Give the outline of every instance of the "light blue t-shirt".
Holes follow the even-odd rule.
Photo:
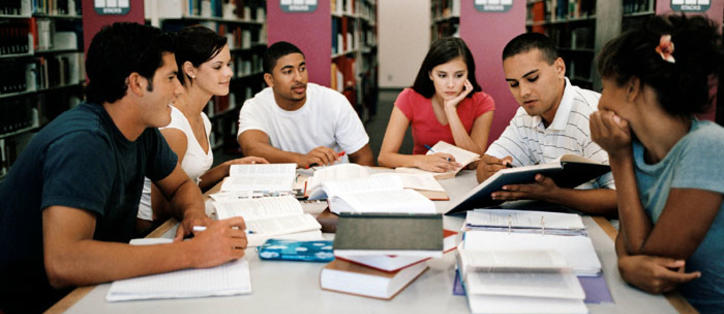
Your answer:
[[[676,188],[700,189],[724,194],[724,128],[711,122],[693,120],[690,132],[677,142],[668,153],[663,160],[655,164],[647,164],[644,160],[644,148],[638,140],[633,142],[633,154],[635,162],[635,174],[643,207],[654,224],[660,216],[667,202],[670,189]],[[721,205],[711,226],[702,242],[686,262],[686,271],[701,271],[701,277],[681,286],[678,290],[702,313],[724,313],[724,204]],[[691,215],[696,215],[698,208],[689,208]]]

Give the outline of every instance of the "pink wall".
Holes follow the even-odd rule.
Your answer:
[[[702,13],[717,23],[721,26],[721,24],[724,18],[724,1],[712,0],[710,8],[706,12]],[[716,115],[717,91],[717,84],[713,84],[710,93],[714,96],[713,103],[709,112],[705,114],[699,115],[699,118],[714,121]],[[670,0],[658,0],[656,6],[656,13],[661,14],[672,13]],[[701,13],[687,13],[687,15],[698,14],[703,14]]]
[[[125,15],[98,15],[93,7],[94,0],[82,0],[83,35],[84,47],[86,54],[93,37],[103,26],[118,22],[135,22],[140,24],[144,24],[144,5],[143,1],[130,1],[130,11]]]
[[[319,0],[316,10],[310,13],[284,13],[280,7],[280,0],[267,0],[267,29],[269,46],[278,41],[287,41],[297,46],[304,52],[309,73],[309,81],[330,87],[331,75],[331,24],[330,1]]]
[[[461,0],[460,33],[461,38],[465,41],[473,53],[476,65],[476,78],[484,91],[492,96],[496,103],[496,109],[489,137],[489,143],[497,139],[503,131],[519,106],[510,92],[506,83],[502,66],[502,50],[509,40],[525,31],[526,7],[525,1],[514,1],[514,5],[509,11],[502,13],[483,13],[476,10],[474,6],[474,0]]]

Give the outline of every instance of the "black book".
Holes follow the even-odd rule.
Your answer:
[[[566,154],[559,157],[555,162],[543,164],[504,169],[499,171],[481,183],[472,190],[464,197],[454,204],[446,214],[452,214],[465,211],[476,208],[480,208],[495,205],[502,203],[491,198],[491,193],[502,190],[503,185],[534,183],[536,174],[541,174],[551,178],[559,187],[568,188],[573,188],[584,183],[597,178],[606,173],[610,172],[610,166],[596,162],[581,156]]]

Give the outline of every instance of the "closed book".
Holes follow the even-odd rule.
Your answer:
[[[393,272],[386,272],[338,259],[336,259],[323,268],[320,275],[320,285],[322,289],[327,290],[369,297],[389,300],[393,298],[403,289],[423,273],[427,268],[426,263],[418,263],[406,268]]]
[[[502,202],[491,199],[491,193],[502,190],[503,185],[518,184],[526,184],[535,182],[535,175],[541,174],[550,178],[560,187],[565,188],[573,188],[610,172],[610,166],[596,162],[578,155],[564,154],[555,161],[550,163],[504,169],[497,172],[481,183],[458,201],[451,208],[446,214],[450,214],[498,204]]]
[[[335,255],[349,256],[354,255],[394,255],[438,257],[442,256],[443,246],[443,235],[442,218],[440,214],[360,214],[340,213],[334,243]]]

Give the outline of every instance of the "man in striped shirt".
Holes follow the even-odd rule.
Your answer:
[[[589,115],[596,110],[600,94],[574,86],[565,76],[565,63],[558,55],[553,41],[544,35],[536,33],[527,33],[518,36],[509,42],[503,50],[503,67],[510,90],[520,107],[501,136],[489,147],[478,166],[477,178],[480,183],[496,172],[509,166],[524,166],[551,162],[563,154],[574,154],[599,162],[608,164],[608,154],[590,139]],[[534,199],[560,204],[591,214],[612,215],[616,213],[616,199],[612,175],[609,173],[573,189],[560,188],[549,178],[537,174],[536,183],[504,186],[503,190],[492,194],[493,198],[499,200]]]

